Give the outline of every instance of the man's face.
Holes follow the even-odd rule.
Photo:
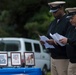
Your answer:
[[[61,16],[61,10],[59,8],[57,11],[52,13],[55,18],[60,18]]]
[[[72,16],[72,18],[70,20],[71,24],[74,26],[76,26],[76,15]]]

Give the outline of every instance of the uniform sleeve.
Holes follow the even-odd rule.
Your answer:
[[[52,38],[49,33],[50,33],[51,28],[54,21],[52,21],[49,26],[48,29],[46,36],[50,39],[52,39]]]
[[[71,39],[68,38],[68,39],[67,43],[72,46],[76,46],[76,38],[75,40]]]

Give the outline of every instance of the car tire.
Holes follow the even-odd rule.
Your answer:
[[[42,71],[42,75],[47,75],[47,66],[44,66],[43,70]]]

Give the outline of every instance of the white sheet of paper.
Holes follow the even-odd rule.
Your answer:
[[[53,34],[53,36],[50,32],[50,36],[61,46],[65,46],[65,44],[60,43],[59,40],[63,38],[65,38],[65,37],[57,33]]]
[[[44,35],[42,36],[38,36],[41,38],[39,39],[45,42],[44,46],[46,47],[44,48],[54,48],[54,46],[53,45],[49,45],[46,41],[46,40],[50,40],[45,36]]]
[[[59,38],[59,40],[63,38],[65,38],[65,37],[57,33],[53,34],[58,37],[56,38]]]

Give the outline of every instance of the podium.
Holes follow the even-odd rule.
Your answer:
[[[41,69],[39,68],[0,68],[0,75],[42,75]]]

